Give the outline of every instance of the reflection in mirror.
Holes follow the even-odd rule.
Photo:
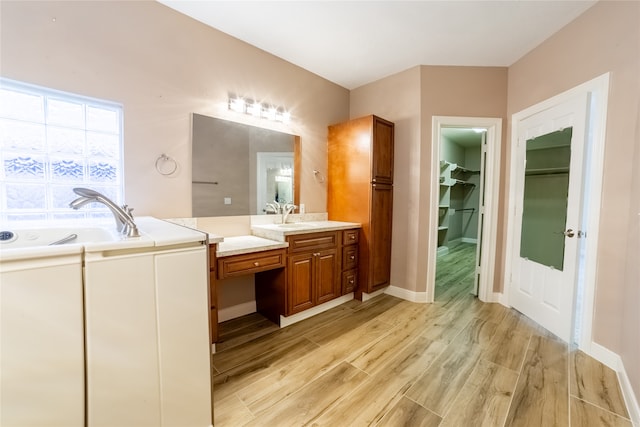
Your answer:
[[[572,128],[567,128],[560,131],[553,132],[526,141],[526,160],[520,256],[541,264],[552,267],[558,270],[563,270],[566,214],[567,209]]]
[[[266,214],[266,203],[278,202],[299,204],[299,137],[293,135],[197,114],[192,114],[192,217],[199,217]]]

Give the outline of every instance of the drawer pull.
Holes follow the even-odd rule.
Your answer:
[[[257,261],[252,264],[257,267],[260,265],[259,262],[257,262]]]
[[[355,256],[353,255],[351,255],[350,258],[350,260],[355,260]]]
[[[349,284],[354,284],[354,280],[352,278],[350,281],[349,279]]]
[[[353,234],[349,236],[350,240],[355,240],[355,234],[354,236]]]

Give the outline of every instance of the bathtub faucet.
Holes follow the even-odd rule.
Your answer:
[[[74,188],[73,190],[79,197],[71,202],[70,202],[69,206],[74,209],[78,209],[86,204],[95,202],[103,204],[109,208],[113,214],[116,222],[118,232],[127,236],[128,237],[139,237],[140,235],[132,214],[132,209],[125,205],[121,207],[119,206],[107,197],[97,191],[85,188]]]

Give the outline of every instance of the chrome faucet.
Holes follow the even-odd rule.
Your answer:
[[[270,213],[275,214],[279,214],[281,210],[281,208],[278,202],[272,202],[274,203],[267,202],[264,211],[268,214]]]
[[[133,209],[124,204],[121,208],[107,197],[100,193],[94,190],[83,188],[74,188],[73,191],[80,196],[69,204],[70,207],[77,210],[78,209],[86,204],[94,202],[102,203],[110,209],[114,216],[116,223],[118,232],[127,236],[128,237],[139,237],[140,235],[132,214]]]
[[[298,207],[292,203],[287,203],[282,206],[282,224],[285,224],[290,213],[291,214]]]

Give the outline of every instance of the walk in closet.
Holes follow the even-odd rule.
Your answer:
[[[443,150],[443,155],[440,161],[439,209],[438,248],[438,253],[446,253],[450,245],[454,245],[461,242],[472,243],[477,243],[478,227],[478,213],[480,186],[480,145],[464,147],[452,141],[443,139],[443,149],[446,144],[448,149]]]
[[[436,293],[451,285],[464,281],[470,283],[470,288],[474,285],[477,254],[480,198],[482,193],[481,176],[482,134],[471,129],[444,128],[441,137],[438,212],[438,237],[436,275]]]

